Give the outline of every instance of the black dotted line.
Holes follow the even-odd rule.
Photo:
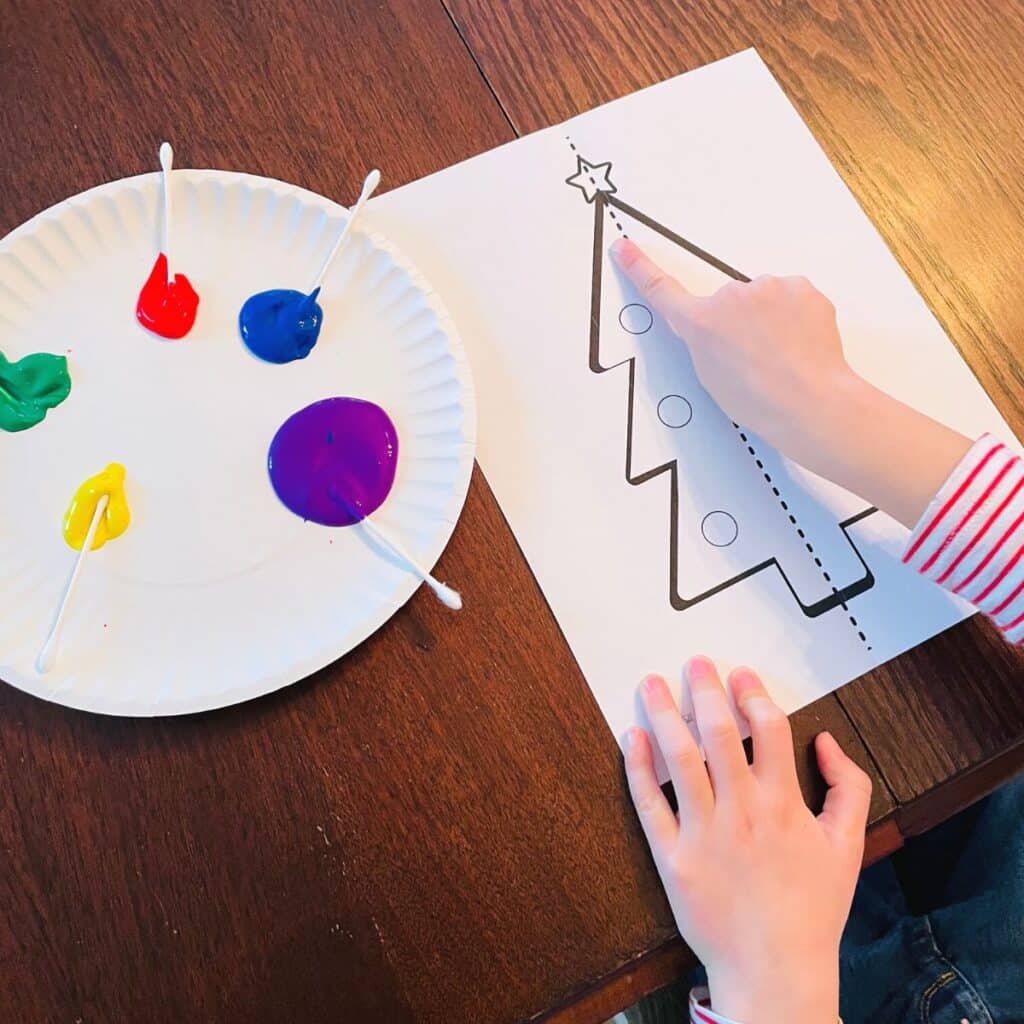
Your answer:
[[[610,204],[606,204],[606,209],[612,221],[624,238],[628,238],[628,235],[620,222],[614,209]],[[576,146],[568,136],[564,136],[574,154],[580,156],[579,152]],[[593,176],[588,173],[587,176],[596,191],[598,188],[597,183]]]
[[[782,498],[781,494],[747,436],[737,423],[733,422],[733,425],[771,490],[811,556],[834,595],[838,595],[838,590],[834,585],[831,576],[824,566],[789,507],[788,503]],[[847,615],[860,640],[865,643],[868,651],[873,650],[864,632],[845,601],[839,603]]]

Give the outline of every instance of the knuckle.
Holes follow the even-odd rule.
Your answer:
[[[690,858],[683,856],[674,856],[666,868],[676,887],[684,891],[691,889],[697,881],[697,874]]]
[[[765,809],[770,819],[785,827],[795,823],[798,819],[800,810],[807,811],[803,805],[798,808],[788,794],[772,788],[765,797]]]
[[[646,818],[651,816],[655,811],[657,807],[659,797],[661,796],[660,791],[656,794],[651,789],[644,789],[639,792],[635,792],[633,796],[633,800],[636,811],[641,818]]]
[[[872,789],[872,781],[870,775],[850,757],[846,754],[846,781],[848,785],[865,793],[870,793]]]
[[[706,300],[695,300],[688,305],[686,318],[690,327],[705,331],[709,329],[712,325],[714,314],[714,309],[712,303]]]
[[[700,755],[695,745],[691,743],[675,743],[666,753],[666,759],[671,763],[684,769],[691,767],[700,759]]]
[[[781,286],[781,279],[772,275],[760,275],[750,283],[751,289],[760,294],[771,294],[778,291]]]
[[[660,295],[666,290],[670,283],[670,278],[662,271],[658,270],[650,273],[643,283],[641,289],[642,293],[649,297]]]
[[[855,794],[866,807],[871,801],[872,786],[870,776],[859,768],[854,766],[850,768],[844,783],[849,793]]]
[[[794,294],[802,298],[813,299],[823,311],[835,313],[835,307],[829,298],[825,295],[805,276],[796,276],[789,279]]]
[[[728,742],[734,735],[735,727],[732,723],[724,718],[717,717],[711,721],[706,723],[700,731],[706,743],[710,742],[717,746]]]
[[[789,734],[791,730],[789,718],[774,702],[767,698],[762,698],[756,702],[757,706],[754,716],[763,729],[774,733]]]
[[[870,798],[873,790],[873,783],[869,775],[857,765],[856,770],[854,774],[855,784],[861,791],[866,798]]]
[[[735,840],[742,843],[749,842],[753,837],[757,829],[755,818],[750,808],[741,804],[732,809],[729,819],[729,828]]]

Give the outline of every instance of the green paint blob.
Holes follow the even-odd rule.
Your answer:
[[[71,389],[71,381],[65,357],[46,353],[34,353],[12,363],[0,352],[0,429],[9,432],[17,432],[34,426],[44,419],[49,409],[54,408],[66,399]]]

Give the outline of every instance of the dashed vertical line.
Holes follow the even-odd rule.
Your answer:
[[[832,577],[824,567],[813,546],[790,509],[788,503],[782,498],[779,490],[743,429],[734,421],[732,424],[766,482],[778,500],[782,509],[804,545],[834,595],[839,593],[833,582]],[[846,614],[851,625],[859,638],[866,646],[868,651],[873,650],[863,630],[845,601],[840,601],[840,606]]]

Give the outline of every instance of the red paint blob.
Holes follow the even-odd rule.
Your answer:
[[[145,328],[162,337],[179,340],[188,333],[195,321],[199,298],[186,276],[180,273],[176,274],[173,281],[168,281],[168,266],[166,254],[160,253],[139,295],[136,311],[137,319]]]

